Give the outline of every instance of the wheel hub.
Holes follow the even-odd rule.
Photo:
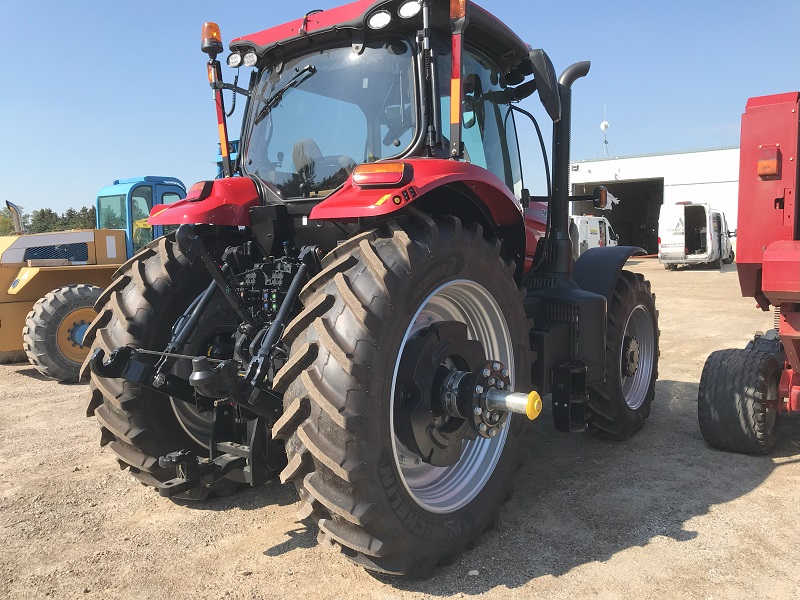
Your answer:
[[[436,466],[451,466],[457,463],[462,453],[462,441],[466,439],[495,438],[506,425],[509,412],[523,412],[533,419],[530,395],[514,394],[510,384],[509,370],[499,361],[485,361],[482,345],[467,338],[466,326],[458,321],[437,322],[418,332],[417,336],[407,343],[400,365],[396,395],[401,401],[395,410],[395,427],[398,438],[402,445],[416,455],[413,463],[418,465],[422,462]],[[405,465],[407,457],[401,453],[399,461]]]
[[[640,360],[640,347],[636,338],[632,336],[626,336],[624,339],[622,353],[622,372],[624,376],[631,377],[637,373]]]
[[[395,397],[400,400],[395,407],[395,431],[401,443],[427,463],[437,466],[448,466],[456,464],[461,455],[462,439],[475,437],[470,431],[469,422],[445,410],[440,400],[442,385],[452,371],[472,371],[480,366],[485,359],[482,345],[478,342],[467,339],[467,325],[454,321],[440,321],[422,330],[406,344],[399,367]]]

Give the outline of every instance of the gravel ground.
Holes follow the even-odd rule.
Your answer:
[[[794,561],[800,538],[800,419],[785,419],[778,447],[772,457],[749,457],[714,451],[701,440],[696,417],[697,385],[705,358],[714,349],[743,346],[754,331],[768,329],[772,320],[739,295],[735,264],[718,271],[690,270],[667,272],[652,258],[628,263],[651,279],[660,312],[661,346],[660,377],[651,417],[639,434],[626,443],[612,443],[584,434],[557,434],[548,410],[534,424],[527,448],[525,465],[515,476],[516,495],[502,509],[499,525],[455,563],[424,582],[378,579],[351,565],[329,548],[317,545],[314,526],[295,520],[296,492],[276,484],[196,505],[165,500],[118,469],[112,451],[98,448],[99,431],[93,419],[86,419],[87,385],[62,385],[46,380],[28,365],[0,365],[0,547],[0,597],[109,598],[467,598],[754,598],[800,599],[800,574]]]

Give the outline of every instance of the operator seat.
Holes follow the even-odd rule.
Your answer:
[[[307,138],[296,141],[293,147],[292,158],[295,169],[297,173],[301,173],[305,170],[309,170],[313,167],[316,160],[322,157],[322,153],[318,145],[313,139]]]

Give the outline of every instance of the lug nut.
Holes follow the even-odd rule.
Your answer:
[[[498,430],[494,428],[488,430],[488,435],[491,439],[492,438],[496,437]]]
[[[481,385],[477,385],[475,389],[475,393],[479,395],[483,393],[484,391],[483,387]]]
[[[491,418],[492,414],[489,410],[485,410],[482,415],[484,419],[488,420]]]
[[[493,370],[497,371],[498,370],[501,368],[501,364],[498,362],[494,362],[492,366]]]
[[[488,380],[488,385],[493,386],[495,385],[497,381],[496,378],[492,377],[491,376]]]
[[[496,384],[499,389],[503,389],[505,385],[503,381],[502,380],[498,380]]]
[[[505,368],[503,368],[501,372],[502,376],[504,377],[508,377],[509,373],[509,370]]]
[[[476,406],[475,408],[474,406],[473,412],[475,416],[480,416],[482,412],[482,410],[480,406]]]
[[[478,425],[478,429],[481,433],[485,433],[487,430],[488,429],[485,423],[481,423]]]
[[[482,374],[484,377],[488,377],[491,373],[490,369],[486,368],[484,368],[482,372]]]

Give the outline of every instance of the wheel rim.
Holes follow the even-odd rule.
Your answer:
[[[655,335],[651,315],[644,305],[639,304],[631,312],[626,323],[623,336],[623,347],[621,353],[619,369],[623,395],[626,403],[633,410],[638,409],[644,402],[648,394],[652,377],[655,352]],[[635,351],[636,357],[630,356]]]
[[[458,321],[467,324],[469,338],[481,342],[488,357],[502,361],[509,369],[512,383],[514,379],[513,345],[503,313],[491,294],[477,283],[466,280],[455,280],[436,289],[419,307],[404,335],[394,368],[390,406],[393,458],[404,487],[417,504],[432,513],[450,513],[468,504],[485,486],[497,465],[506,443],[511,416],[499,435],[492,439],[479,438],[462,442],[461,457],[456,464],[448,467],[438,467],[424,463],[421,458],[406,448],[395,433],[394,413],[395,409],[395,391],[400,363],[406,344],[419,330],[436,321]]]
[[[83,345],[83,339],[86,331],[97,313],[90,307],[82,307],[71,312],[63,319],[59,325],[57,332],[57,342],[59,350],[63,356],[72,362],[81,363],[89,353],[89,347]]]

